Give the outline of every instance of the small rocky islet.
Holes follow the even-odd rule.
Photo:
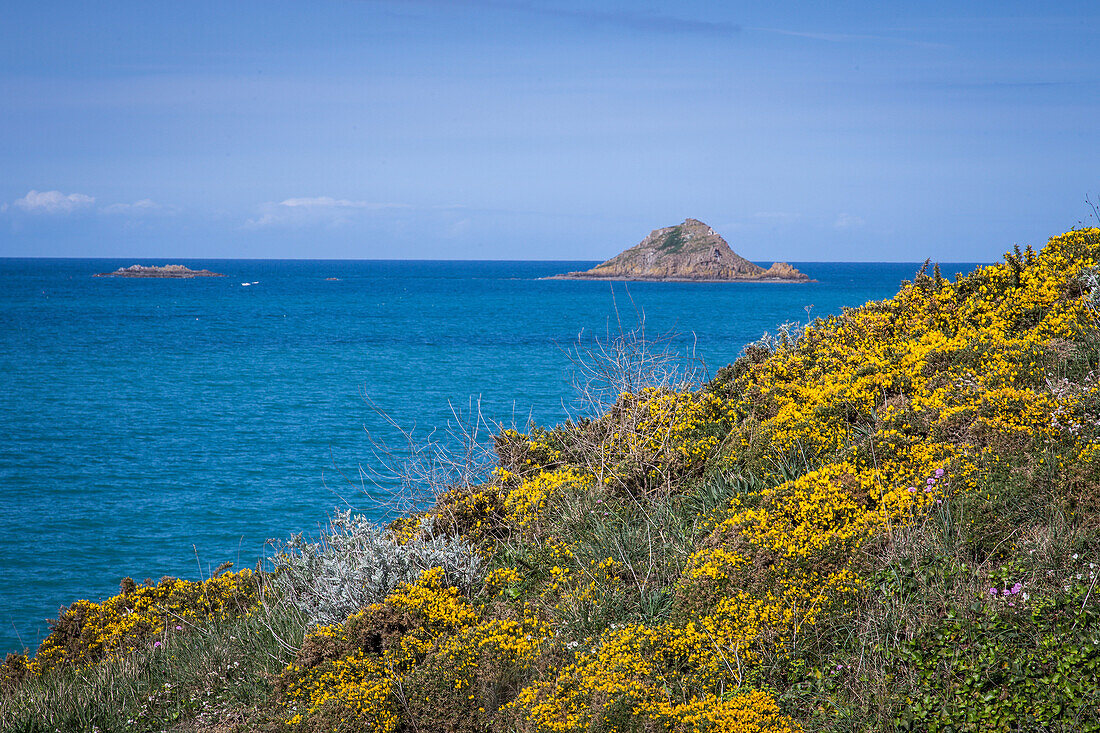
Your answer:
[[[207,277],[224,277],[224,274],[204,269],[198,270],[193,270],[183,265],[173,264],[161,266],[145,266],[136,264],[129,267],[121,267],[116,271],[104,273],[96,273],[94,277],[152,278],[184,278]]]
[[[680,224],[654,230],[637,245],[626,250],[590,270],[556,275],[549,279],[663,281],[686,282],[811,282],[810,278],[785,262],[776,262],[769,268],[764,268],[738,255],[712,227],[697,219],[689,218]]]

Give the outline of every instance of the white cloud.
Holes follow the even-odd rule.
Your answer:
[[[12,206],[32,214],[48,214],[52,215],[67,214],[90,207],[95,201],[94,197],[79,193],[65,194],[56,190],[40,192],[36,190],[30,190],[25,196],[14,201]]]
[[[118,203],[109,205],[102,208],[101,211],[106,214],[129,215],[141,215],[163,213],[176,213],[174,207],[165,206],[150,199],[143,199],[130,203]]]
[[[862,227],[865,223],[863,218],[845,213],[840,213],[833,225],[835,229],[850,229]]]
[[[395,208],[408,208],[408,205],[385,203],[375,203],[363,201],[340,199],[335,199],[326,196],[316,197],[294,198],[284,200],[279,205],[294,208],[326,209],[337,208],[361,208],[373,210]]]
[[[339,199],[326,196],[289,198],[279,202],[267,202],[259,206],[260,216],[246,221],[245,228],[257,228],[282,225],[298,226],[315,224],[339,225],[348,223],[360,213],[412,208],[409,204],[372,202],[359,200]]]

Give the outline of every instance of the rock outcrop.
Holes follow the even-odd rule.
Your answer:
[[[676,281],[733,281],[808,282],[810,278],[785,262],[778,262],[766,269],[736,254],[725,240],[706,224],[698,220],[689,218],[679,225],[654,230],[639,244],[587,271],[556,275],[555,279],[634,280]]]
[[[94,274],[94,277],[118,277],[141,278],[183,278],[206,277],[224,277],[224,274],[205,270],[192,270],[185,266],[181,265],[149,266],[133,265],[127,268],[120,268],[114,272]]]

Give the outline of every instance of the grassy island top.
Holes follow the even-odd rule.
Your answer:
[[[100,604],[80,600],[63,613],[34,657],[9,656],[0,675],[0,728],[7,730],[176,730],[642,732],[1100,730],[1100,595],[1095,587],[1100,556],[1100,228],[1068,232],[952,282],[924,269],[895,296],[761,340],[703,386],[652,384],[621,394],[604,410],[578,422],[495,436],[495,469],[481,481],[449,481],[429,507],[379,530],[355,515],[337,514],[322,545],[293,538],[259,572],[223,573],[201,584],[172,579],[140,586],[124,581],[123,593]]]

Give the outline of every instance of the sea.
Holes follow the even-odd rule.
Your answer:
[[[548,280],[547,275],[589,268],[596,262],[505,261],[141,260],[141,264],[177,263],[224,273],[226,277],[186,279],[94,278],[93,274],[135,264],[136,260],[0,258],[0,652],[34,651],[61,608],[79,599],[101,600],[118,592],[120,579],[204,578],[225,561],[250,568],[272,552],[268,543],[298,533],[315,534],[335,509],[349,507],[383,522],[399,483],[393,473],[413,444],[455,444],[448,424],[555,425],[579,409],[577,352],[643,328],[647,337],[715,372],[768,331],[892,296],[920,263],[791,263],[814,279],[813,283],[637,283]],[[944,274],[971,272],[977,264],[940,264]]]

